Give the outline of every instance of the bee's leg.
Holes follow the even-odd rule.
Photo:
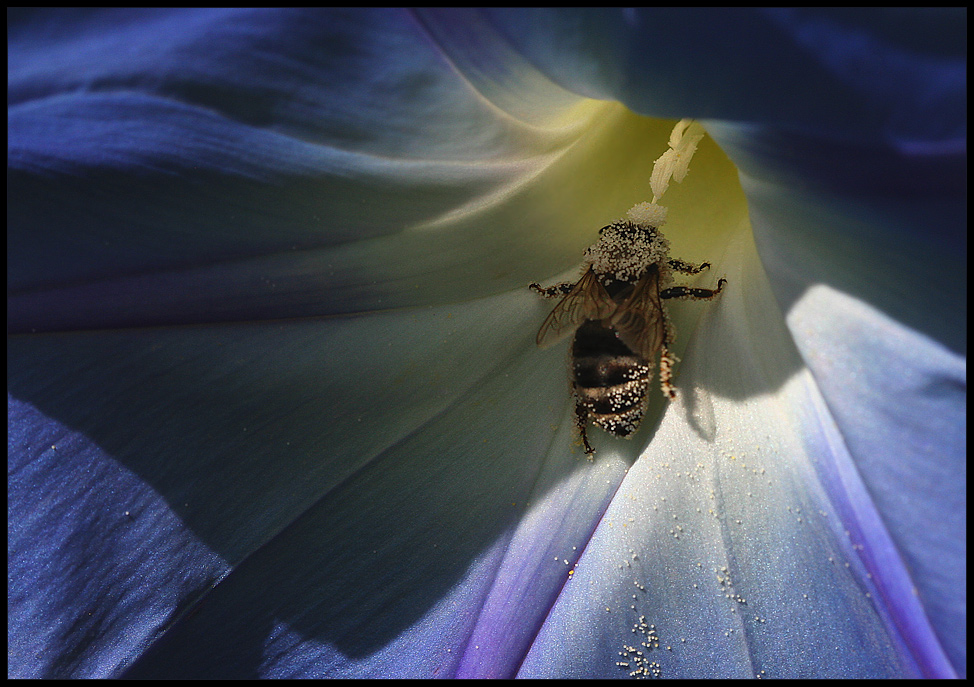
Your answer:
[[[575,284],[571,282],[567,282],[547,287],[543,287],[536,283],[529,284],[529,288],[535,291],[545,298],[550,298],[561,297],[569,293],[574,288]]]
[[[671,352],[669,347],[675,339],[675,329],[665,309],[662,309],[663,327],[663,334],[660,353],[660,361],[659,365],[660,383],[662,392],[670,401],[675,400],[676,396],[676,390],[672,383],[673,368],[678,360],[676,356]]]
[[[660,380],[662,393],[671,400],[675,400],[676,396],[676,390],[672,383],[672,369],[676,359],[670,351],[666,344],[661,347],[660,362]]]
[[[695,265],[677,258],[667,260],[670,267],[682,273],[689,274],[696,274],[711,266],[709,262],[704,262],[699,265]]]
[[[665,289],[659,292],[659,296],[663,299],[680,298],[688,298],[694,300],[710,300],[717,296],[721,291],[727,280],[722,278],[718,282],[717,289],[708,289],[683,286],[678,286]]]
[[[575,425],[577,429],[587,457],[592,461],[592,456],[595,452],[589,443],[587,436],[588,412],[583,404],[576,402],[575,409]]]

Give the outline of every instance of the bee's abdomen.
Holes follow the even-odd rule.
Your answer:
[[[590,419],[609,433],[619,436],[628,436],[637,428],[645,411],[647,392],[652,373],[649,361],[633,352],[618,339],[612,329],[603,327],[597,322],[590,321],[583,324],[576,333],[572,351],[574,386],[577,402],[585,408]]]

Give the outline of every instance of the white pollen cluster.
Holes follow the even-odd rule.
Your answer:
[[[668,258],[669,244],[656,227],[625,221],[617,221],[603,229],[599,241],[585,250],[584,257],[585,261],[592,266],[596,274],[627,282],[635,282],[650,265],[662,263]]]
[[[661,227],[665,223],[667,214],[667,208],[658,204],[647,202],[642,202],[632,207],[627,213],[627,218],[636,224],[657,227]]]
[[[663,676],[660,662],[649,659],[650,654],[660,648],[660,639],[655,626],[647,622],[645,616],[640,616],[637,623],[633,627],[631,632],[642,637],[638,647],[626,644],[618,654],[623,660],[616,662],[616,666],[627,670],[629,677],[637,679],[658,679]]]

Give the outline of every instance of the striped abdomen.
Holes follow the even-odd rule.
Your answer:
[[[620,340],[613,329],[602,326],[598,321],[589,320],[582,324],[576,332],[572,349],[573,383],[577,404],[587,417],[611,434],[622,437],[627,436],[636,430],[646,409],[648,388],[652,375],[651,362],[635,353]]]

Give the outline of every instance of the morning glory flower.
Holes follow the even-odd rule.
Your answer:
[[[966,675],[965,545],[966,273],[966,13],[961,10],[216,10],[17,10],[8,17],[8,667],[10,677],[885,677]],[[526,284],[573,278],[598,229],[655,198],[664,206],[672,256],[713,265],[693,285],[728,284],[714,302],[672,304],[677,336],[676,401],[654,394],[640,432],[627,442],[592,429],[593,462],[575,445],[565,349],[538,350],[533,339],[549,307]],[[696,144],[680,183],[652,184],[655,161]],[[707,134],[694,142],[673,133],[676,121],[693,118]]]

